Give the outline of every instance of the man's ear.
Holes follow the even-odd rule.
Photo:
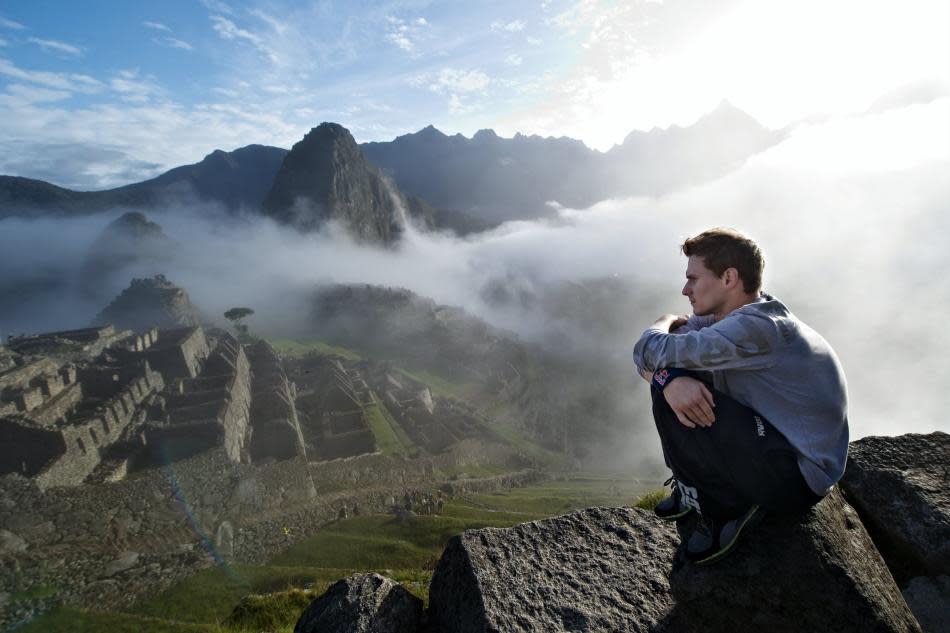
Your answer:
[[[725,270],[721,278],[727,288],[733,288],[736,284],[741,283],[741,280],[737,268],[731,267]]]

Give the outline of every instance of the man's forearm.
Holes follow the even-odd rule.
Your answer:
[[[638,368],[638,373],[643,379],[649,383],[652,382],[652,378],[653,374],[647,370]]]
[[[648,328],[644,331],[644,335],[651,331],[659,331],[663,333],[668,333],[684,324],[688,321],[688,317],[684,316],[667,314],[660,317]],[[653,371],[659,367],[650,369],[643,367],[637,357],[637,350],[635,345],[634,354],[634,361],[637,367],[638,373],[648,382],[652,381]]]

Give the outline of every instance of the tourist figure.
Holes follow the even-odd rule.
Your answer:
[[[700,517],[686,544],[685,557],[699,564],[715,562],[731,551],[742,531],[766,513],[800,513],[819,501],[843,475],[848,449],[847,394],[843,370],[832,348],[819,334],[796,318],[782,302],[761,291],[764,260],[758,245],[735,230],[715,228],[686,240],[680,249],[688,259],[683,293],[693,307],[693,316],[663,315],[642,334],[634,349],[634,361],[642,377],[651,383],[653,414],[673,486],[672,495],[658,504],[655,513],[662,519],[678,519],[696,511]]]

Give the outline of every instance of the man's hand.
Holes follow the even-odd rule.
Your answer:
[[[674,379],[666,385],[663,391],[663,395],[681,423],[689,428],[702,427],[709,427],[713,424],[715,416],[713,411],[714,403],[712,394],[702,381],[686,376],[682,376]]]
[[[689,318],[689,315],[683,315],[665,314],[656,320],[653,325],[667,332],[671,332],[683,325],[685,325]]]

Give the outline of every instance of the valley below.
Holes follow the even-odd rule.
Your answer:
[[[392,507],[385,513],[365,514],[332,520],[303,538],[294,537],[282,552],[256,565],[237,563],[212,564],[213,553],[206,551],[207,565],[200,571],[157,594],[144,595],[134,603],[111,611],[94,604],[53,608],[16,630],[28,631],[139,631],[146,633],[170,631],[225,632],[259,631],[290,632],[306,605],[338,579],[356,572],[377,572],[391,577],[425,601],[435,564],[450,537],[470,528],[506,527],[591,506],[630,504],[657,485],[653,481],[573,473],[522,485],[478,492],[483,484],[465,477],[453,479],[455,493],[440,493],[444,504],[428,513],[401,512]],[[57,588],[45,587],[32,592],[45,594],[46,605],[52,603]]]

